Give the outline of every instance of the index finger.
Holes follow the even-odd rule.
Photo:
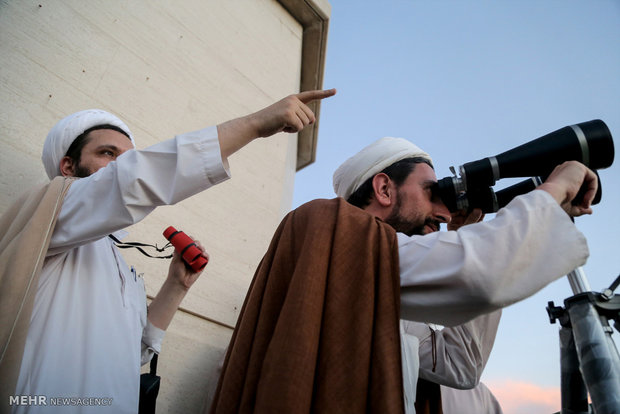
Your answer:
[[[305,91],[300,93],[296,95],[299,100],[304,103],[308,103],[315,100],[318,100],[330,97],[336,94],[336,88],[325,90],[317,90]]]

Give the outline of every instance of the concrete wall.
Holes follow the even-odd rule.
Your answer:
[[[103,1],[65,0],[14,1],[0,0],[0,167],[0,214],[25,188],[47,179],[39,159],[45,135],[58,119],[85,108],[100,108],[115,113],[130,126],[140,149],[181,132],[190,131],[253,112],[301,88],[321,87],[329,4],[325,1],[236,0],[228,1],[107,0]],[[212,258],[204,273],[187,296],[168,331],[158,366],[163,382],[158,404],[159,413],[183,413],[200,411],[217,379],[216,367],[223,355],[254,271],[280,219],[290,209],[295,170],[313,160],[312,145],[316,146],[316,129],[309,129],[303,142],[305,161],[299,162],[298,136],[282,134],[252,143],[229,159],[233,179],[174,206],[163,207],[130,229],[128,240],[165,244],[162,231],[170,224],[200,239]],[[144,273],[149,297],[156,293],[168,272],[166,262],[123,251],[126,260]]]

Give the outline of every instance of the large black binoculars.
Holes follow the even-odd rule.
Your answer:
[[[481,208],[484,213],[493,213],[506,205],[516,196],[531,191],[545,179],[557,165],[570,160],[579,161],[594,171],[612,166],[614,158],[614,147],[611,134],[606,124],[600,120],[594,120],[565,127],[500,154],[464,164],[459,167],[460,178],[456,176],[456,171],[451,167],[454,176],[442,178],[434,189],[451,212],[476,208]],[[531,177],[526,180],[496,192],[491,188],[501,178]],[[598,203],[601,198],[601,186],[599,177],[599,189],[593,203]]]

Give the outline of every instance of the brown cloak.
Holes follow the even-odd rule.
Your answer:
[[[212,414],[235,413],[404,413],[399,332],[399,315],[400,293],[396,232],[388,225],[364,211],[339,198],[330,200],[316,200],[299,207],[284,218],[254,276],[229,347],[220,381],[211,408]]]

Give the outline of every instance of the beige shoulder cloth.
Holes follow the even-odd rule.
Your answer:
[[[49,183],[29,191],[12,204],[0,219],[0,375],[1,380],[0,412],[4,413],[9,407],[7,403],[9,395],[13,395],[18,377],[39,277],[57,217],[66,193],[74,179],[57,177]]]

